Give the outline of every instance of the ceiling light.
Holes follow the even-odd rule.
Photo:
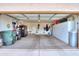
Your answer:
[[[40,20],[37,21],[40,22]]]

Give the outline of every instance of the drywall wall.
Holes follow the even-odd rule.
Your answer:
[[[14,19],[5,15],[0,15],[0,31],[5,31],[14,29],[11,27],[13,27],[12,24],[12,20]]]
[[[64,22],[53,26],[53,36],[54,36],[59,39],[68,44],[68,40],[69,42],[68,37],[68,22]]]

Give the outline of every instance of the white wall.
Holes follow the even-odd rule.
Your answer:
[[[68,37],[68,22],[64,22],[53,26],[53,35],[57,38],[68,44],[68,40],[69,42]]]
[[[77,25],[78,19],[77,15],[72,15],[72,17],[69,17],[68,20],[68,25],[69,23],[68,28],[69,32],[74,31],[74,30],[77,31]]]
[[[78,19],[77,15],[73,15],[67,19],[69,21],[61,23],[53,26],[53,35],[64,42],[68,44],[69,42],[69,32],[72,32],[77,31],[77,27],[79,30],[79,24],[77,26],[77,21],[79,23]]]
[[[27,27],[27,30],[32,32],[36,32],[37,28],[37,25],[40,24],[40,29],[39,29],[42,33],[44,30],[44,28],[46,25],[47,24],[50,26],[51,23],[47,22],[42,21],[44,22],[39,22],[35,21],[37,22],[32,21],[34,22],[29,21],[29,22],[21,20],[19,21],[18,22],[19,25],[21,21],[24,25],[28,26]]]
[[[0,31],[5,31],[14,29],[12,28],[12,24],[13,18],[9,17],[5,15],[0,15]],[[7,24],[10,24],[10,28],[7,27]]]
[[[74,21],[68,21],[68,31],[70,32],[74,30],[75,28],[75,26]]]

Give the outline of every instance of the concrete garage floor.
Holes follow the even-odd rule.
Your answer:
[[[20,40],[16,41],[16,43],[12,45],[8,46],[4,46],[0,48],[2,49],[71,49],[71,47],[63,42],[59,40],[54,37],[45,35],[39,35],[41,36],[37,35],[28,35],[28,36],[23,38]]]
[[[71,55],[77,55],[75,56],[79,55],[79,50],[77,49],[72,49],[70,46],[59,40],[54,37],[48,36],[43,36],[39,35],[41,36],[35,35],[28,35],[27,37],[23,38],[20,40],[16,41],[16,43],[10,46],[4,46],[0,48],[0,55],[3,56],[60,56],[60,55],[64,56],[62,55],[67,56],[71,56],[69,55],[73,56]]]

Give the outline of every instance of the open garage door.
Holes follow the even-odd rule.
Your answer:
[[[9,3],[11,4],[7,3],[0,3],[0,49],[3,49],[1,50],[0,51],[0,55],[34,55],[32,54],[39,55],[44,55],[42,54],[49,55],[55,54],[57,55],[62,54],[60,55],[65,54],[70,55],[70,54],[72,55],[74,53],[75,54],[74,52],[70,50],[72,52],[66,52],[63,50],[64,52],[65,53],[60,53],[59,49],[69,49],[75,48],[79,47],[79,39],[76,35],[75,38],[73,33],[78,33],[78,29],[79,25],[78,27],[79,14],[78,16],[79,12],[79,4],[68,4],[62,3],[64,4],[56,3],[58,4],[46,3],[18,3],[20,4],[14,3],[15,4]],[[51,50],[47,51],[46,49],[56,49],[59,51],[49,51]],[[43,49],[45,50],[40,50]],[[75,51],[78,52],[77,51],[79,50]],[[79,54],[77,53],[77,54],[77,55]]]
[[[13,14],[5,13],[4,15],[4,13],[0,15],[1,19],[0,21],[2,22],[0,24],[2,28],[0,30],[1,34],[2,32],[2,37],[4,46],[1,48],[6,48],[19,49],[17,48],[24,49],[22,48],[27,49],[70,49],[72,48],[72,44],[70,47],[70,34],[68,34],[72,31],[76,30],[75,19],[75,17],[78,15],[68,14],[23,14],[25,13],[19,14]],[[74,48],[78,47],[76,46],[78,45],[74,46]],[[7,47],[7,46],[4,45],[11,45]],[[12,35],[12,36],[10,39],[9,37]],[[10,36],[8,35],[11,34]],[[7,28],[6,26],[7,24]],[[20,41],[17,41],[18,40]]]
[[[50,30],[54,32],[48,34],[52,35],[51,34],[55,36],[59,39],[63,41],[68,44],[70,44],[69,41],[69,36],[70,38],[69,33],[69,31],[73,30],[72,31],[77,29],[76,25],[74,20],[77,19],[79,11],[78,10],[78,4],[40,4],[41,3],[37,4],[15,4],[17,3],[13,4],[9,4],[5,3],[7,4],[0,4],[0,14],[3,18],[5,17],[1,15],[4,15],[13,19],[16,19],[11,21],[13,22],[12,24],[14,25],[12,25],[14,28],[14,32],[15,30],[15,22],[17,22],[17,24],[24,24],[24,25],[19,27],[23,27],[24,30],[26,28],[27,30],[27,26],[26,27],[25,24],[28,25],[29,24],[26,24],[30,22],[28,29],[29,33],[31,33],[29,32],[35,33],[36,30],[38,34],[37,28],[38,30],[40,26],[41,27],[44,29],[46,28],[44,28],[46,25],[53,29]],[[12,28],[9,28],[10,26],[10,24],[7,24],[7,26],[9,29],[10,30],[12,30]],[[5,26],[4,28],[4,26],[2,24],[1,27],[3,26],[3,28],[0,29],[4,30]],[[43,31],[40,31],[42,30],[42,29],[38,31],[43,33]],[[41,6],[38,8],[39,4]],[[31,23],[32,21],[34,24]],[[58,6],[55,6],[56,5]],[[26,32],[27,34],[27,31]],[[61,34],[63,35],[60,35]]]

